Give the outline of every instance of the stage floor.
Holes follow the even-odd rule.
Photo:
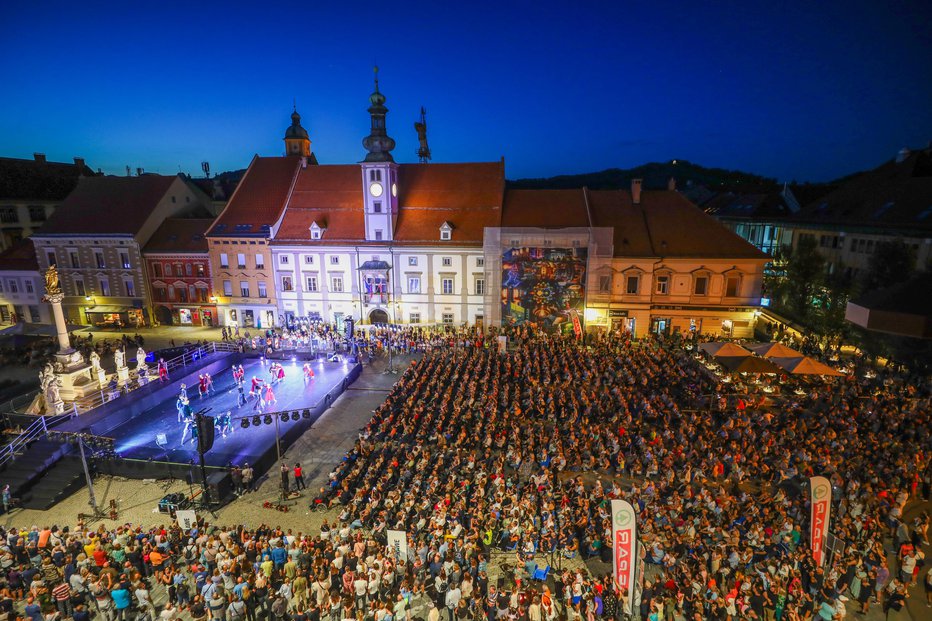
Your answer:
[[[206,414],[215,417],[231,410],[233,419],[232,432],[223,437],[218,426],[213,448],[205,454],[205,464],[211,466],[241,465],[246,462],[254,464],[270,449],[274,452],[276,439],[276,423],[241,428],[240,417],[256,415],[255,400],[250,399],[241,408],[237,408],[237,391],[230,368],[213,377],[215,393],[200,400],[196,384],[187,388],[191,406],[195,412],[208,407],[210,411]],[[198,463],[197,449],[189,431],[182,446],[183,423],[177,423],[176,396],[120,425],[107,434],[115,439],[115,451],[122,458],[162,461],[183,464]],[[277,403],[266,406],[265,412],[313,409],[323,402],[327,394],[347,377],[352,367],[342,362],[310,361],[316,377],[306,384],[303,377],[303,359],[296,362],[284,361],[285,379],[273,388]],[[269,382],[271,361],[248,360],[243,363],[247,398],[252,376]],[[303,419],[299,421],[279,422],[282,436],[294,425],[310,426],[310,421]],[[158,434],[165,434],[165,445],[161,448],[157,443]]]

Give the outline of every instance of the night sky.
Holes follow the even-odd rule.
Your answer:
[[[932,136],[932,2],[581,2],[405,3],[321,2],[233,4],[124,2],[107,4],[68,2],[5,2],[0,27],[0,155],[30,158],[36,150],[59,162],[83,155],[90,166],[121,175],[127,165],[165,174],[181,171],[200,174],[200,161],[209,160],[213,172],[246,167],[253,154],[280,155],[294,97],[321,164],[361,161],[374,62],[380,66],[380,84],[390,110],[387,122],[398,162],[416,161],[414,124],[421,104],[428,109],[429,139],[435,162],[496,160],[504,154],[508,178],[578,173],[678,158],[790,180],[825,180],[882,163],[904,146],[925,146]]]

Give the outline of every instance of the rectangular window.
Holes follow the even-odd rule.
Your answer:
[[[246,263],[245,254],[241,253],[237,253],[237,265],[239,269],[245,269],[246,267]]]
[[[167,263],[166,262],[164,273],[165,271],[165,276],[172,276],[172,268],[171,264]]]
[[[484,267],[484,257],[477,257],[476,262],[476,266],[479,267]]]
[[[306,279],[306,292],[318,292],[318,281],[316,276],[307,276]]]
[[[202,302],[208,302],[208,290],[203,287],[197,287],[197,301]]]
[[[131,267],[129,253],[124,251],[120,251],[119,255],[121,264],[123,269],[130,269]]]
[[[25,291],[25,292],[30,294],[34,293],[34,289],[33,282],[28,279],[24,281]]]
[[[41,222],[46,220],[46,215],[44,206],[38,205],[32,205],[28,207],[29,211],[30,219],[34,222]]]
[[[449,295],[454,293],[454,280],[451,278],[443,278],[442,281],[442,294]]]
[[[94,250],[96,267],[101,269],[106,268],[106,266],[103,251],[101,250]]]
[[[452,258],[450,257],[443,257],[442,260],[442,266],[444,267],[448,267],[452,266]]]
[[[475,281],[475,295],[484,295],[485,291],[485,282],[484,278],[477,278]]]
[[[228,268],[229,266],[229,259],[227,254],[225,253],[221,253],[220,256],[220,267],[223,268]]]
[[[449,241],[451,238],[451,231],[444,229],[440,231],[440,239],[443,241]]]
[[[177,301],[184,303],[188,303],[188,292],[186,287],[181,286],[176,288],[175,287]]]
[[[99,281],[100,293],[102,296],[106,297],[110,296],[110,285],[109,281],[106,277],[102,277]]]
[[[290,257],[289,255],[281,254],[283,255],[279,255],[280,259],[280,264],[285,265],[289,265],[290,263]],[[257,260],[257,267],[259,267],[259,264]],[[258,256],[256,257],[260,256],[262,255],[256,255]]]
[[[380,242],[383,238],[383,231],[379,229],[375,229],[375,240]]]
[[[442,323],[445,324],[453,324],[454,320],[454,316],[453,313],[443,313],[442,316]]]
[[[200,263],[199,263],[195,265],[196,269],[196,272],[197,276],[202,277],[206,276],[206,272],[204,264]]]
[[[263,281],[257,282],[258,294],[259,297],[267,297],[267,290],[266,283]]]
[[[152,266],[153,276],[158,278],[162,277],[162,268],[160,263],[153,263]]]
[[[381,170],[377,169],[371,169],[369,176],[371,182],[378,181],[382,180],[381,174]]]
[[[282,276],[281,281],[282,287],[282,291],[289,292],[293,291],[294,287],[293,286],[293,278],[290,276]]]
[[[0,293],[4,292],[3,291],[3,288],[2,281],[0,281]],[[0,305],[0,308],[6,308],[2,305]]]
[[[611,280],[612,280],[610,275],[600,275],[599,280],[599,293],[610,293],[611,289]]]
[[[241,297],[249,297],[250,293],[249,281],[240,281],[240,291]]]
[[[410,256],[412,257],[408,257],[408,265],[411,266],[417,266],[418,264],[418,258],[414,256]]]
[[[124,283],[127,297],[135,297],[136,294],[135,289],[134,281],[131,279],[124,280]]]
[[[167,301],[167,295],[165,287],[156,287],[155,290],[157,301],[163,302]]]
[[[307,265],[313,265],[314,263],[314,259],[313,255],[304,255],[304,263]]]
[[[373,209],[374,213],[382,213],[382,203],[379,201],[374,201],[373,204]]]
[[[183,268],[181,263],[177,263],[175,264],[174,265],[174,271],[177,276],[182,276],[184,272],[183,273]]]
[[[18,286],[16,281],[14,280],[9,280],[8,283],[8,291],[11,293],[18,293]]]
[[[311,230],[311,239],[314,240],[319,240],[321,236],[321,231],[315,228]]]
[[[413,324],[419,324],[420,322],[420,313],[418,312],[413,312],[409,314],[409,322]]]
[[[330,256],[330,264],[333,265],[338,265],[339,263],[339,256],[333,255],[334,256]]]
[[[185,267],[185,275],[188,276],[192,276],[193,271],[193,267],[190,263],[186,263],[184,267]]]
[[[69,251],[70,264],[72,268],[80,268],[79,253],[75,250]]]
[[[5,207],[0,210],[0,222],[5,223],[15,223],[19,221],[18,215],[16,207]]]
[[[76,293],[76,295],[81,296],[86,296],[86,291],[84,281],[80,279],[75,279],[74,282]]]
[[[57,264],[55,251],[54,253],[54,251],[52,250],[46,251],[47,259],[49,266],[53,266]]]
[[[343,292],[343,277],[332,277],[331,282],[331,291],[339,293]]]
[[[704,276],[696,277],[694,291],[695,295],[703,296],[707,294],[707,290],[708,278]]]
[[[420,277],[408,277],[408,293],[416,294],[420,293]]]
[[[739,279],[738,277],[728,277],[726,280],[726,297],[737,297],[738,293]]]
[[[29,306],[30,320],[35,323],[41,322],[40,315],[38,306]]]
[[[639,283],[639,276],[630,276],[627,278],[626,289],[627,294],[635,295],[638,293]]]
[[[668,293],[669,281],[669,276],[664,275],[656,277],[656,284],[655,293],[659,294],[664,295]]]
[[[223,292],[224,296],[230,297],[233,295],[232,284],[231,280],[224,280],[222,284],[223,288]]]

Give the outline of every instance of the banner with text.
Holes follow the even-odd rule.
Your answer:
[[[636,538],[636,514],[631,504],[623,500],[615,499],[611,501],[613,541],[613,562],[614,580],[620,593],[626,593],[625,614],[632,614],[634,599],[635,571],[637,555]]]
[[[830,482],[824,477],[810,477],[810,502],[811,506],[810,525],[810,547],[816,566],[822,566],[825,560],[825,544],[830,521],[832,490]]]
[[[408,562],[408,549],[406,532],[397,530],[388,530],[387,535],[388,547],[394,554],[396,560]]]
[[[179,528],[186,533],[196,526],[197,522],[196,513],[194,510],[176,510],[176,517]]]

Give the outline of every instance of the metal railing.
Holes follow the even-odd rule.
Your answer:
[[[0,449],[0,467],[15,459],[21,450],[25,450],[29,443],[46,433],[48,429],[45,416],[40,416],[12,441]]]

